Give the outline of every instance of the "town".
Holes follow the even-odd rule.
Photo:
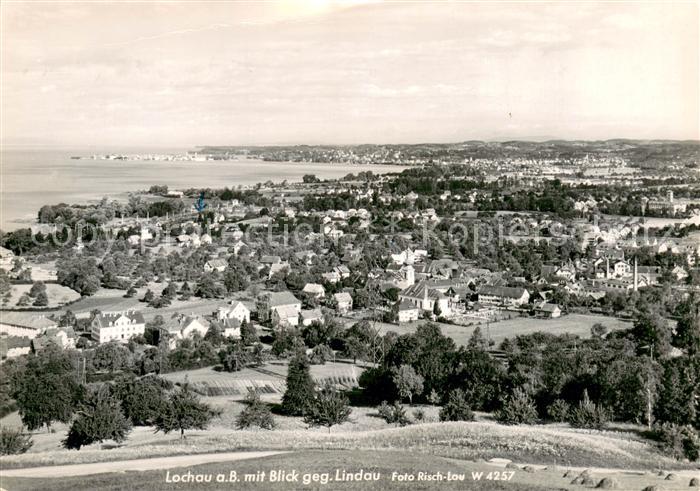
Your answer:
[[[1,265],[2,309],[0,348],[3,362],[2,416],[20,418],[30,437],[3,426],[17,453],[98,446],[103,442],[152,442],[155,437],[138,429],[153,428],[164,433],[229,432],[249,428],[307,430],[338,426],[346,430],[419,425],[437,421],[490,420],[503,424],[565,423],[574,428],[604,429],[615,422],[637,423],[659,437],[637,459],[694,459],[698,458],[698,350],[700,343],[700,187],[697,144],[691,144],[696,156],[682,162],[684,175],[669,177],[640,169],[639,161],[624,161],[638,180],[601,184],[567,181],[559,174],[538,178],[514,173],[509,165],[484,165],[482,161],[416,165],[399,172],[377,176],[368,170],[333,181],[307,175],[298,183],[262,183],[256,186],[172,190],[158,183],[123,202],[106,199],[91,205],[47,205],[38,210],[36,226],[2,234]],[[558,168],[547,160],[529,169]],[[65,427],[65,440],[51,432]]]

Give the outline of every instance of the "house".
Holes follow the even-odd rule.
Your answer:
[[[15,257],[14,253],[10,250],[4,247],[0,247],[0,268],[8,270],[12,269]]]
[[[535,307],[535,311],[536,315],[547,318],[557,318],[561,316],[561,310],[557,304],[543,302]]]
[[[178,340],[190,338],[196,334],[202,337],[206,334],[211,324],[201,317],[192,315],[188,316],[184,315],[179,315],[174,319],[159,328],[162,336],[167,336],[171,348],[175,347]]]
[[[684,267],[680,266],[675,266],[671,272],[671,273],[676,279],[680,281],[684,280],[688,277],[688,273]]]
[[[323,279],[329,283],[333,284],[337,283],[341,280],[341,276],[338,272],[334,271],[328,273],[324,273],[321,275]]]
[[[241,251],[249,247],[245,242],[238,240],[240,241],[235,242],[231,247],[232,251],[235,255],[239,255]]]
[[[219,272],[223,272],[228,266],[228,262],[223,259],[218,258],[216,259],[211,259],[206,262],[204,266],[204,272],[211,273],[215,271]]]
[[[345,233],[341,230],[337,229],[332,229],[327,232],[326,233],[330,239],[337,240],[341,238],[344,234]]]
[[[50,343],[64,349],[71,349],[75,348],[77,339],[78,337],[72,327],[62,327],[58,328],[49,328],[41,335],[33,339],[32,340],[32,348],[35,353],[45,349]]]
[[[272,310],[271,315],[271,320],[273,325],[283,327],[291,327],[299,325],[299,320],[301,309],[297,309],[296,306],[288,305],[283,305]]]
[[[449,316],[453,313],[450,298],[437,289],[430,287],[424,280],[405,289],[398,294],[401,301],[405,300],[421,310],[432,313],[438,311],[441,316]]]
[[[242,323],[238,319],[234,318],[226,318],[221,320],[215,320],[211,322],[211,325],[218,328],[224,337],[230,337],[238,339],[241,338],[241,329]]]
[[[279,256],[265,255],[261,257],[259,262],[264,265],[270,265],[277,264],[281,262],[281,257]]]
[[[217,320],[221,321],[227,319],[237,319],[240,323],[245,322],[250,323],[250,317],[251,311],[246,305],[239,301],[231,301],[232,308],[224,307],[219,307],[216,313]]]
[[[303,326],[309,326],[315,322],[323,323],[323,315],[321,309],[317,308],[318,309],[302,310],[300,313],[301,322]]]
[[[632,269],[631,265],[625,260],[621,260],[615,262],[613,266],[614,277],[626,277],[631,275]]]
[[[91,332],[92,338],[100,344],[115,340],[122,342],[126,342],[132,337],[145,334],[145,321],[142,314],[137,311],[126,311],[124,312],[109,312],[101,313],[95,316],[91,323]]]
[[[281,292],[266,292],[259,295],[257,301],[257,312],[259,321],[264,322],[271,320],[275,324],[275,320],[295,318],[294,325],[298,324],[298,315],[301,310],[302,303],[290,291],[283,291]]]
[[[18,312],[3,312],[0,316],[0,335],[5,336],[10,336],[34,338],[49,328],[53,328],[59,326],[56,322],[41,315],[35,315]]]
[[[325,298],[325,290],[323,286],[319,284],[313,283],[307,283],[304,287],[302,291],[305,293],[318,299]]]
[[[345,265],[341,265],[334,268],[334,271],[337,272],[342,279],[348,278],[350,275],[350,269]]]
[[[275,274],[279,273],[283,273],[288,271],[290,267],[289,263],[285,262],[281,262],[279,263],[275,263],[270,265],[270,269],[268,275],[268,279],[271,279]]]
[[[483,304],[488,305],[495,305],[517,307],[528,303],[530,295],[526,289],[517,287],[511,287],[493,286],[485,285],[480,288],[478,292],[478,301]]]
[[[346,314],[352,310],[353,306],[353,301],[352,297],[349,293],[345,292],[341,292],[333,295],[333,298],[336,304],[336,309],[341,315]]]
[[[4,361],[5,360],[27,354],[31,351],[31,347],[32,339],[21,336],[4,336],[0,338],[0,359]]]
[[[398,310],[398,322],[401,323],[416,321],[418,320],[420,313],[420,309],[408,300],[405,299],[400,302]]]

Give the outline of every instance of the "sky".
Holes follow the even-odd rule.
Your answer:
[[[490,2],[393,2],[312,0],[275,2],[151,2],[113,3],[3,2],[1,6],[1,144],[6,145],[61,145],[160,146],[454,142],[467,140],[640,138],[645,139],[699,139],[699,2]]]

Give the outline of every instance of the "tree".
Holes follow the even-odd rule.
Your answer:
[[[281,407],[286,414],[299,416],[304,414],[313,396],[315,385],[310,374],[310,366],[305,354],[299,351],[294,358],[289,363],[288,372],[286,380],[287,387],[282,399]]]
[[[36,430],[46,425],[48,429],[52,423],[56,421],[68,423],[77,405],[82,398],[82,388],[76,380],[76,372],[69,352],[65,352],[56,346],[50,345],[38,354],[28,356],[25,365],[17,370],[12,374],[11,387],[12,396],[17,403],[23,424],[30,430]]]
[[[171,300],[176,296],[177,292],[177,286],[173,283],[169,283],[166,288],[162,290],[161,296],[170,300]]]
[[[601,406],[592,402],[589,397],[587,390],[584,389],[583,398],[576,407],[570,408],[568,421],[572,427],[579,428],[584,428],[603,429],[609,420],[609,413]]]
[[[88,394],[88,395],[81,405],[76,417],[71,426],[66,438],[63,442],[64,447],[70,449],[79,449],[83,446],[108,440],[113,440],[118,443],[124,441],[131,430],[131,423],[123,414],[119,400],[108,392],[106,386]]]
[[[447,379],[448,390],[459,389],[464,391],[467,399],[474,410],[492,411],[499,405],[499,397],[505,384],[506,374],[504,367],[484,350],[480,349],[460,349],[453,358],[454,369]]]
[[[374,337],[371,327],[367,321],[363,321],[355,324],[345,331],[344,336],[345,347],[344,351],[346,355],[352,357],[355,364],[358,359],[367,359],[370,353],[371,343]]]
[[[476,326],[470,337],[468,341],[467,348],[471,350],[488,350],[488,342],[484,337],[480,326]]]
[[[111,372],[118,371],[130,367],[133,361],[132,355],[127,347],[117,341],[109,341],[111,342],[100,344],[93,353],[92,361],[93,367],[97,370],[105,370]]]
[[[463,390],[457,389],[449,393],[447,402],[441,409],[439,415],[440,421],[474,421],[474,415]]]
[[[398,426],[405,426],[410,423],[410,422],[406,414],[406,410],[398,401],[394,401],[394,405],[389,405],[385,400],[378,406],[377,410],[380,417],[390,424],[395,424]]]
[[[47,306],[49,302],[48,297],[45,291],[40,291],[37,295],[34,302],[33,301],[33,306],[44,307],[42,306]]]
[[[404,364],[393,370],[393,381],[401,398],[409,398],[409,404],[412,404],[412,399],[414,395],[419,395],[422,393],[423,389],[424,378],[415,371],[411,365]]]
[[[352,411],[349,405],[348,399],[345,395],[329,386],[325,386],[315,393],[308,406],[304,416],[304,421],[311,426],[327,426],[329,433],[333,425],[341,424],[347,421]]]
[[[221,328],[216,324],[211,324],[204,336],[204,340],[208,341],[214,346],[220,346],[227,340],[224,336]]]
[[[659,398],[655,410],[655,415],[660,421],[673,423],[679,425],[693,425],[700,430],[700,360],[686,356],[665,360],[662,379],[659,385]]]
[[[199,399],[186,382],[182,387],[171,394],[155,422],[156,431],[161,431],[166,434],[170,432],[179,430],[181,439],[185,438],[184,434],[185,430],[196,429],[205,430],[213,418],[220,415],[220,411],[214,410],[208,405],[199,401]]]
[[[647,309],[638,314],[631,332],[638,344],[641,351],[645,351],[655,358],[665,354],[669,351],[672,332],[666,320],[658,312]]]
[[[533,399],[521,388],[516,388],[512,394],[503,402],[503,406],[496,414],[497,421],[504,424],[533,424],[537,419],[538,414]]]
[[[59,322],[59,327],[73,327],[77,326],[77,319],[73,312],[69,308],[65,313],[65,314],[60,317]]]
[[[241,338],[244,344],[248,346],[257,343],[259,340],[256,330],[253,324],[245,321],[243,321],[240,330],[241,334]]]
[[[32,287],[30,288],[29,295],[30,297],[35,298],[41,293],[47,294],[46,293],[46,286],[42,281],[38,281],[33,283]]]
[[[700,350],[700,298],[694,294],[678,306],[680,313],[678,322],[676,327],[673,341],[676,346],[687,349],[690,354],[697,354]]]
[[[125,293],[124,298],[132,298],[137,294],[137,290],[133,287],[135,286],[130,286]]]
[[[205,274],[207,275],[203,275],[197,285],[195,295],[201,298],[223,298],[225,294],[224,287],[216,283],[215,279],[209,274]]]
[[[608,329],[604,324],[600,323],[594,323],[592,327],[591,328],[591,335],[596,338],[602,338],[608,333]]]
[[[148,289],[145,294],[142,300],[142,302],[149,303],[153,301],[155,297],[154,293],[149,289]]]
[[[313,174],[305,174],[302,178],[303,182],[306,183],[316,183],[321,181]]]
[[[100,287],[100,283],[101,273],[94,258],[76,257],[57,261],[57,270],[58,282],[73,289],[84,296],[89,296],[95,294]]]
[[[262,402],[258,393],[250,388],[245,400],[246,408],[236,417],[236,428],[243,429],[255,426],[260,428],[269,430],[274,429],[276,425],[272,414],[268,405]]]
[[[167,391],[172,388],[172,384],[166,380],[156,376],[146,376],[138,379],[132,375],[128,375],[118,378],[114,387],[114,394],[120,401],[125,416],[136,426],[146,426],[153,425],[167,401]]]
[[[251,361],[251,355],[245,348],[241,340],[237,340],[227,345],[225,349],[219,352],[219,358],[225,370],[229,372],[239,371],[246,367]]]

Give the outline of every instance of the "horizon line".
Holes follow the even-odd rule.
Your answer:
[[[600,139],[563,138],[553,137],[540,139],[536,138],[468,139],[442,142],[436,141],[403,142],[363,143],[259,143],[251,144],[233,143],[201,144],[166,144],[130,143],[126,144],[112,143],[61,144],[57,143],[10,143],[0,142],[0,148],[9,147],[77,148],[101,147],[146,148],[214,148],[221,147],[244,148],[277,147],[323,147],[388,146],[452,145],[467,143],[508,143],[512,142],[529,143],[577,142],[586,143],[621,141],[633,142],[688,143],[700,144],[700,138],[647,138],[615,137]]]

